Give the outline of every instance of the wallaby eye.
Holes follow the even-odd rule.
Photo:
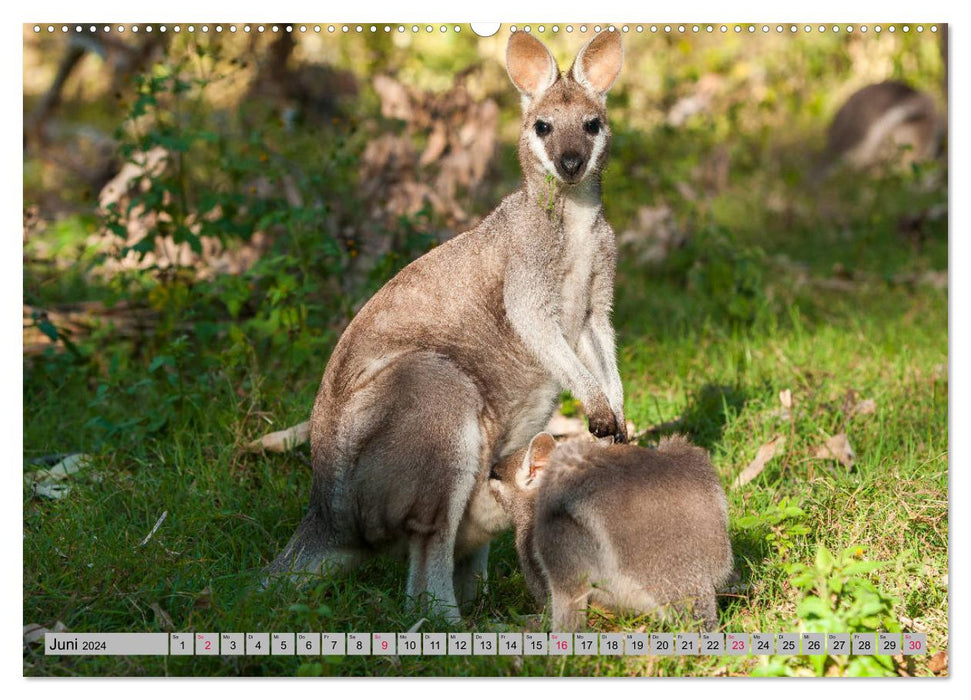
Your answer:
[[[552,126],[550,123],[540,120],[534,124],[535,133],[539,136],[544,136],[549,134],[552,130]]]
[[[595,135],[599,133],[601,129],[602,124],[599,118],[595,118],[588,121],[584,123],[584,129],[587,133],[591,135]]]

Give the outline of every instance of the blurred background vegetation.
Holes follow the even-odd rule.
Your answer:
[[[273,462],[241,454],[238,448],[259,435],[306,419],[331,348],[357,309],[400,268],[446,238],[472,227],[518,184],[519,97],[504,74],[507,27],[491,38],[425,26],[330,33],[281,24],[278,31],[169,31],[50,33],[24,27],[24,460],[80,450],[95,456],[115,491],[97,504],[48,503],[25,490],[26,561],[37,569],[25,576],[25,614],[51,620],[66,615],[70,570],[53,553],[76,526],[49,520],[53,512],[112,525],[112,507],[151,527],[160,507],[150,491],[190,476],[196,526],[245,512],[263,523],[256,532],[233,520],[225,551],[184,580],[152,583],[149,594],[191,617],[199,603],[173,592],[180,585],[198,590],[215,568],[235,571],[264,564],[301,516],[308,479],[302,452]],[[728,440],[746,402],[777,395],[779,380],[812,387],[831,352],[850,378],[869,354],[914,360],[924,373],[946,361],[947,159],[898,159],[861,170],[846,168],[825,152],[826,127],[849,96],[868,84],[897,79],[929,95],[942,115],[947,112],[941,33],[772,30],[651,32],[625,34],[625,67],[607,102],[614,145],[604,184],[605,208],[621,245],[616,316],[629,415],[640,428],[671,421],[714,452],[717,465],[739,464],[758,445]],[[912,419],[921,435],[934,428],[946,451],[946,369]],[[564,69],[589,35],[546,26],[542,34]],[[799,339],[795,355],[756,351],[760,337]],[[867,368],[871,388],[880,385],[881,368]],[[140,626],[120,612],[120,628]]]
[[[78,447],[157,432],[182,415],[172,404],[203,400],[220,382],[243,398],[268,377],[309,400],[330,349],[355,310],[398,269],[439,241],[472,226],[517,184],[518,97],[504,74],[505,30],[488,39],[452,30],[335,33],[269,31],[253,32],[36,33],[25,26],[24,290],[27,415],[70,381],[96,391],[96,417],[60,414]],[[927,214],[946,192],[940,177],[922,188],[923,171],[892,172],[890,178],[914,183],[905,202],[883,202],[880,182],[847,192],[845,181],[809,189],[809,168],[822,149],[826,123],[853,90],[891,77],[942,98],[943,70],[939,37],[929,33],[747,32],[742,33],[629,33],[624,70],[609,100],[614,143],[605,189],[606,211],[631,259],[619,292],[649,276],[669,278],[694,297],[686,312],[748,323],[771,301],[789,302],[793,278],[832,273],[832,261],[811,253],[844,238],[847,198],[905,229],[893,246],[873,245],[865,231],[844,250],[837,276],[885,272],[888,256],[896,273],[922,273],[910,252],[927,238]],[[568,65],[582,36],[545,33],[562,65]],[[927,265],[943,267],[945,246],[937,245]],[[136,392],[115,380],[141,372]],[[28,446],[48,441],[28,431]],[[780,271],[786,284],[771,284]]]

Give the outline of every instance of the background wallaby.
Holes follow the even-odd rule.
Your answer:
[[[522,95],[523,117],[519,151],[524,183],[476,228],[445,243],[406,267],[366,304],[344,332],[327,365],[310,420],[313,479],[308,513],[269,571],[312,571],[351,566],[375,551],[406,550],[410,565],[406,592],[413,597],[430,593],[438,611],[457,619],[457,603],[475,594],[476,575],[485,578],[489,539],[508,520],[485,486],[491,463],[522,446],[547,423],[564,387],[584,404],[592,433],[626,440],[622,386],[618,375],[611,312],[616,255],[614,236],[601,211],[601,176],[611,139],[605,111],[606,95],[622,67],[620,33],[601,32],[582,48],[569,72],[561,74],[548,48],[527,33],[512,34],[507,49],[507,72]]]
[[[500,462],[491,472],[490,487],[513,521],[519,557],[530,592],[542,607],[551,599],[553,630],[571,631],[584,626],[586,605],[592,601],[609,608],[649,612],[666,605],[691,609],[709,630],[717,626],[716,588],[726,583],[734,567],[727,527],[727,500],[707,453],[679,436],[663,439],[656,451],[629,445],[605,446],[595,442],[571,442],[557,446],[550,434],[540,433],[525,447]]]
[[[898,81],[888,81],[869,85],[852,94],[836,114],[827,134],[827,145],[817,169],[817,175],[822,175],[841,161],[856,169],[865,169],[882,162],[898,159],[905,164],[935,156],[940,149],[944,123],[931,96]]]

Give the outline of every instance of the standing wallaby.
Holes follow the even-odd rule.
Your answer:
[[[546,46],[528,34],[518,31],[509,38],[507,72],[522,96],[523,116],[519,152],[524,184],[475,228],[448,241],[407,266],[364,306],[342,335],[326,367],[310,420],[313,479],[308,512],[284,550],[270,566],[268,572],[319,571],[351,567],[370,554],[383,551],[406,552],[410,563],[406,593],[411,597],[430,596],[434,610],[458,620],[457,605],[475,595],[477,577],[485,579],[489,540],[508,520],[486,486],[491,463],[524,445],[547,423],[564,388],[584,404],[592,433],[626,441],[622,386],[617,369],[611,314],[616,253],[614,235],[601,210],[601,172],[607,159],[610,136],[605,110],[606,95],[623,65],[620,34],[609,31],[598,34],[582,48],[570,70],[562,75]]]
[[[489,486],[514,523],[517,550],[528,588],[542,607],[551,598],[553,630],[573,631],[583,626],[589,601],[611,608],[647,613],[668,606],[691,609],[710,631],[718,625],[715,590],[726,583],[734,567],[727,527],[727,501],[719,480],[706,452],[679,436],[663,439],[656,451],[629,445],[606,446],[593,442],[570,442],[557,447],[551,435],[541,432],[524,448],[501,461],[492,471]]]

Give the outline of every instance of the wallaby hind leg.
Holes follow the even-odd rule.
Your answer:
[[[586,611],[590,597],[589,587],[579,591],[574,590],[570,591],[554,588],[551,595],[552,617],[552,631],[563,632],[572,632],[584,628],[586,620]]]
[[[694,617],[702,622],[703,629],[706,631],[713,631],[717,629],[719,622],[715,590],[714,586],[708,586],[703,589],[695,599],[693,611]]]
[[[474,600],[481,584],[484,590],[487,583],[487,570],[490,545],[487,543],[456,562],[454,578],[454,588],[458,604],[461,606]]]
[[[417,535],[412,537],[409,547],[409,572],[407,586],[407,595],[413,604],[425,608],[433,614],[439,614],[448,619],[457,622],[461,620],[452,579],[454,568],[454,547],[449,544],[446,532],[439,532],[431,535]]]
[[[461,617],[455,593],[454,579],[455,571],[455,551],[458,528],[476,481],[476,472],[479,467],[479,456],[477,446],[465,453],[431,466],[435,469],[450,474],[449,487],[440,494],[439,512],[444,510],[444,518],[437,518],[433,526],[427,530],[415,528],[409,536],[409,569],[407,594],[413,601],[428,604],[430,612],[438,613],[453,621],[460,621]]]
[[[455,620],[460,620],[454,586],[456,542],[460,526],[481,473],[486,467],[480,422],[481,398],[474,382],[450,361],[436,354],[416,354],[402,360],[373,385],[375,394],[385,397],[385,419],[357,456],[358,475],[353,482],[355,492],[363,494],[381,506],[362,509],[359,523],[366,539],[408,542],[409,567],[407,594],[416,602],[426,601],[431,611]]]
[[[532,549],[536,563],[529,567],[535,573],[527,579],[527,583],[537,596],[536,587],[542,585],[544,594],[547,587],[551,595],[554,631],[573,631],[585,625],[587,606],[594,594],[594,589],[590,582],[601,579],[596,564],[601,556],[597,537],[588,526],[566,511],[562,510],[550,514],[536,533]],[[546,584],[534,580],[542,575]],[[570,542],[570,547],[562,547],[562,542]]]

